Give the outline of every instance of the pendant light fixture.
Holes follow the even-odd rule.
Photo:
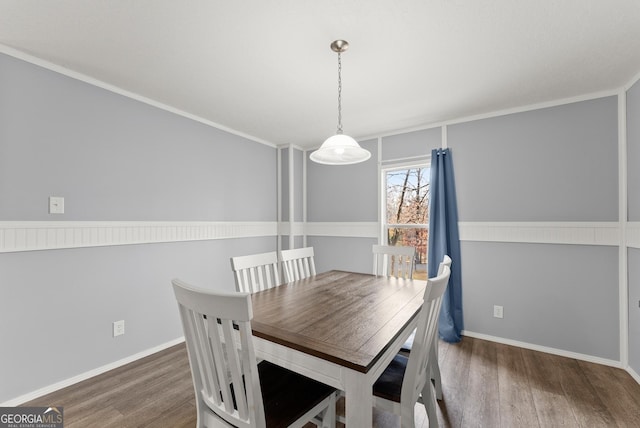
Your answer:
[[[336,135],[330,137],[315,151],[310,155],[310,159],[317,163],[331,165],[345,165],[359,163],[368,160],[371,155],[369,151],[360,147],[356,141],[350,136],[343,134],[342,126],[341,105],[341,93],[342,89],[341,70],[341,53],[346,51],[349,46],[348,42],[341,40],[336,40],[330,46],[332,50],[338,54],[338,122]]]

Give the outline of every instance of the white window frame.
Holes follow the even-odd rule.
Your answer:
[[[428,223],[423,225],[419,224],[396,224],[390,225],[387,221],[386,203],[387,199],[387,172],[410,169],[423,168],[430,169],[431,166],[430,157],[408,162],[391,163],[386,165],[381,165],[380,170],[380,199],[379,208],[380,222],[379,245],[388,245],[388,230],[391,225],[394,228],[419,229],[424,229],[429,230],[429,226]]]

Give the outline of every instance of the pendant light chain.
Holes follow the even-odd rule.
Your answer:
[[[332,51],[338,53],[338,102],[337,133],[327,138],[319,148],[310,154],[309,159],[313,162],[328,165],[348,165],[355,164],[366,161],[371,158],[371,153],[367,150],[362,148],[355,139],[343,133],[342,126],[342,69],[341,54],[347,50],[350,45],[344,40],[335,40],[330,46]]]
[[[342,53],[338,52],[338,121],[337,134],[342,134],[343,132],[342,127],[342,123],[341,118],[342,120],[341,109],[341,92],[342,88],[341,73],[342,66],[341,65],[341,54]]]

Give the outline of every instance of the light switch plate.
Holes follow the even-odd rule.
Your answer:
[[[494,305],[494,311],[493,316],[496,318],[503,318],[503,307],[504,306]]]
[[[121,320],[113,322],[113,337],[116,337],[125,334],[125,322],[124,320]]]
[[[49,213],[52,214],[63,214],[64,212],[64,197],[56,197],[53,196],[49,197]]]

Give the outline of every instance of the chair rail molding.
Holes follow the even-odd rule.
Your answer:
[[[0,221],[0,253],[71,248],[205,240],[286,235],[325,236],[363,238],[378,238],[379,226],[378,222],[296,222],[258,221],[254,222],[150,221]],[[459,222],[460,241],[540,243],[617,246],[621,244],[622,229],[618,222]],[[640,222],[627,222],[625,230],[627,247],[640,248]]]
[[[6,221],[0,223],[0,253],[11,252],[104,246],[186,241],[242,238],[249,237],[277,236],[277,222],[211,222],[189,221],[114,221],[110,222],[94,221]]]
[[[304,229],[306,235],[313,236],[355,237],[368,238],[378,238],[379,232],[379,224],[376,222],[307,222]]]
[[[460,241],[508,242],[590,245],[619,246],[621,242],[620,237],[621,229],[618,222],[459,222]]]
[[[279,222],[277,226],[278,234],[282,236],[287,236],[291,235],[298,236],[304,235],[304,222]]]
[[[627,247],[640,248],[640,222],[628,222],[626,228]]]

